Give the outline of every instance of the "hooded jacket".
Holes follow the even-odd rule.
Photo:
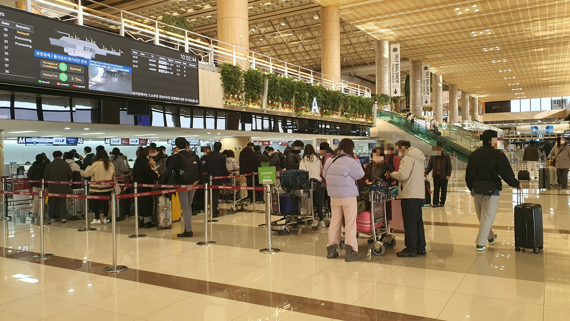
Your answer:
[[[327,190],[330,197],[355,197],[359,195],[358,186],[356,181],[362,178],[365,174],[359,161],[351,156],[348,155],[341,152],[340,156],[334,157],[330,157],[325,163],[323,170],[323,176],[327,182]]]
[[[558,169],[566,169],[570,168],[570,146],[566,145],[562,147],[562,149],[557,145],[555,145],[552,149],[548,157],[548,159],[552,159],[552,160],[556,159],[555,163],[555,167]]]
[[[319,157],[314,155],[311,161],[308,157],[303,157],[300,164],[299,169],[301,170],[305,170],[309,172],[309,177],[310,179],[314,179],[318,181],[321,181],[322,164]]]
[[[91,181],[95,182],[100,181],[109,181],[115,179],[115,169],[112,162],[110,162],[109,167],[105,170],[103,161],[94,161],[91,165],[86,168],[86,170],[81,172],[82,177],[91,177]],[[88,186],[91,193],[92,192],[101,193],[106,192],[110,192],[114,190],[114,186],[106,185],[95,185],[93,184]]]
[[[502,185],[501,178],[510,186],[515,188],[520,185],[519,181],[517,180],[506,155],[489,144],[485,144],[476,150],[470,155],[466,170],[465,180],[470,191],[473,191],[473,182],[476,180],[491,181],[495,182],[497,191],[502,190]]]
[[[29,169],[27,173],[27,175],[28,179],[33,180],[42,180],[44,177],[44,173],[46,165],[43,161],[35,161]],[[41,187],[41,183],[29,183],[30,187]]]
[[[109,159],[112,162],[115,169],[115,174],[118,175],[123,175],[129,172],[130,168],[127,157],[122,155],[120,156],[110,155]]]
[[[410,147],[407,151],[405,156],[401,160],[399,170],[391,173],[391,177],[398,181],[399,198],[403,199],[425,199],[424,166],[425,155],[418,148]]]
[[[530,145],[525,148],[523,156],[523,161],[538,161],[539,159],[539,151],[537,146],[533,145]]]
[[[235,158],[233,157],[226,157],[226,167],[227,169],[230,173],[237,172],[241,169],[240,168]]]

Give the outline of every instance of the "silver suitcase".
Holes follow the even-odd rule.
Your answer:
[[[73,220],[77,219],[81,219],[81,216],[85,214],[85,200],[81,199],[73,198],[67,198],[66,201],[67,215],[69,219]],[[84,195],[84,189],[73,189],[71,194],[78,195]]]
[[[172,229],[172,204],[171,199],[165,196],[159,196],[157,203],[157,230],[164,229]]]

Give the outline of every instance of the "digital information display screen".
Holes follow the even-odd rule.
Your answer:
[[[0,82],[23,84],[74,91],[105,93],[112,95],[124,95],[180,103],[199,104],[198,56],[153,45],[86,27],[69,24],[19,10],[0,6],[0,41],[2,45],[0,49]]]

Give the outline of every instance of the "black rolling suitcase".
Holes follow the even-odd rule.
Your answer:
[[[532,249],[535,254],[539,254],[539,250],[543,249],[543,229],[542,208],[540,204],[522,203],[522,192],[519,192],[518,197],[518,205],[516,205],[514,209],[515,241],[515,249],[518,253],[522,249]]]
[[[431,204],[431,193],[432,193],[431,189],[431,185],[429,181],[427,180],[425,180],[425,195],[424,206],[430,206]]]
[[[540,168],[539,171],[539,189],[550,189],[550,177],[549,168]]]
[[[530,173],[526,170],[522,170],[518,172],[518,180],[521,181],[521,180],[525,181],[529,181],[530,179]]]

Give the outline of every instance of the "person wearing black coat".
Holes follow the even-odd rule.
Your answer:
[[[91,165],[93,157],[94,157],[94,153],[90,152],[92,151],[91,147],[86,146],[84,149],[84,152],[86,156],[83,159],[81,167],[81,170],[85,170],[87,167]]]
[[[138,156],[133,167],[133,181],[139,184],[155,184],[159,176],[157,172],[150,167],[149,160],[149,147],[143,148],[139,148]],[[153,196],[146,196],[144,197],[138,197],[139,221],[139,227],[149,228],[157,226],[152,223],[152,215],[154,211],[153,204]],[[143,187],[137,187],[137,192],[140,193],[151,192],[153,188]]]
[[[54,160],[46,165],[43,177],[45,181],[56,181],[67,182],[71,181],[73,176],[71,168],[67,162],[62,159],[63,155],[61,151],[55,151],[53,154]],[[61,216],[61,222],[66,223],[64,211],[66,208],[66,199],[58,197],[49,197],[49,215],[52,220],[59,219]],[[69,194],[70,190],[70,184],[48,184],[50,193],[65,194]]]
[[[222,145],[219,141],[214,144],[214,151],[210,152],[205,158],[205,170],[208,177],[215,176],[225,176],[229,175],[226,165],[226,156],[220,152],[222,148]],[[221,189],[212,189],[212,203],[213,217],[218,217],[219,215],[218,205],[220,197]],[[223,179],[212,180],[212,185],[223,185]]]
[[[28,179],[33,180],[42,180],[43,178],[46,165],[45,166],[43,154],[36,155],[36,160],[31,166],[28,170],[27,175]],[[37,195],[33,197],[32,216],[37,217],[39,213],[40,207],[40,203],[39,196]],[[37,193],[41,190],[42,183],[30,183],[29,186],[32,187],[32,192]]]
[[[250,174],[258,171],[258,168],[261,167],[261,164],[255,153],[253,149],[255,145],[253,142],[249,142],[246,147],[241,151],[239,156],[240,174]],[[253,176],[246,177],[247,182],[247,186],[253,186]],[[253,202],[253,195],[252,191],[248,191],[248,198],[250,202]]]
[[[425,177],[431,172],[433,172],[432,177],[433,177],[434,185],[433,207],[437,207],[439,206],[444,207],[447,195],[448,182],[452,172],[452,166],[450,156],[444,152],[442,143],[438,142],[436,147],[432,150],[435,154],[430,157],[427,169],[425,171]],[[440,197],[440,190],[441,192],[441,200]]]

